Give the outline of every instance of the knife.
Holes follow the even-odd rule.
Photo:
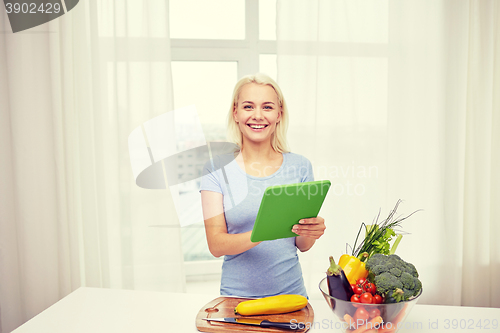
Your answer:
[[[227,317],[223,318],[202,318],[203,320],[210,321],[214,321],[227,323],[248,325],[259,326],[265,328],[271,327],[272,328],[278,328],[294,330],[301,329],[305,327],[301,327],[300,323],[282,322],[274,322],[266,320],[260,319],[248,318],[244,318]]]

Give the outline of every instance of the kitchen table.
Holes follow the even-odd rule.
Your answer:
[[[113,333],[142,332],[146,333],[187,332],[197,332],[195,321],[198,311],[207,303],[220,295],[212,295],[124,290],[93,288],[80,288],[75,291],[13,331],[15,333],[38,333],[42,332],[59,333]],[[500,332],[500,308],[492,308],[428,305],[416,304],[400,332]],[[324,299],[311,299],[310,303],[314,309],[315,317],[310,332],[336,332],[339,324]]]

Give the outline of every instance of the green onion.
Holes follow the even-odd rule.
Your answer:
[[[368,226],[364,223],[362,223],[358,232],[354,245],[352,255],[363,261],[365,261],[375,253],[394,254],[403,235],[398,233],[392,248],[389,243],[396,234],[394,228],[399,227],[402,222],[418,211],[416,211],[405,217],[397,217],[395,216],[398,206],[402,201],[398,200],[394,208],[386,219],[380,222],[379,223],[380,210],[372,225]],[[357,248],[356,245],[363,226],[365,229],[365,238]]]

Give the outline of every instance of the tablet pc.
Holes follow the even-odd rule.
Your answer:
[[[255,242],[298,236],[291,231],[293,225],[298,224],[299,219],[317,217],[331,184],[329,180],[322,180],[316,181],[274,186],[270,186],[265,190],[254,225],[251,236],[251,241]]]

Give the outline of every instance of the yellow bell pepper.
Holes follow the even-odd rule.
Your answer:
[[[347,254],[343,254],[340,258],[338,263],[342,268],[350,284],[354,284],[357,280],[361,278],[365,278],[368,276],[368,272],[365,268],[365,263],[360,261],[359,259],[353,256]]]

